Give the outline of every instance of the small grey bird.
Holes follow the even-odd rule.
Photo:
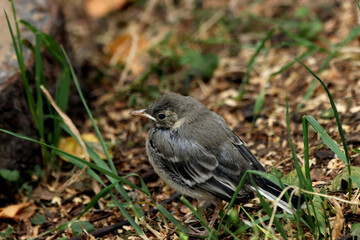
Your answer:
[[[209,110],[197,100],[191,97],[186,97],[179,94],[170,93],[157,98],[155,102],[145,109],[133,111],[132,115],[142,116],[152,120],[153,126],[146,137],[146,151],[150,162],[156,172],[164,181],[169,186],[182,194],[201,200],[209,201],[224,200],[229,202],[232,198],[239,183],[244,174],[248,170],[267,171],[249,150],[244,142],[231,130],[220,116]],[[276,200],[282,191],[280,187],[268,180],[258,175],[252,175],[253,181],[256,185],[259,193],[270,200]],[[244,184],[236,198],[236,203],[245,202],[253,198],[255,189],[250,178],[247,177]],[[278,202],[278,206],[290,213],[293,213],[285,196]],[[296,205],[299,197],[293,195],[291,202]]]

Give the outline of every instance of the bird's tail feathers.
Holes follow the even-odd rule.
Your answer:
[[[304,196],[301,194],[298,196],[292,193],[295,189],[291,188],[286,191],[291,198],[289,202],[285,196],[285,192],[279,200],[279,197],[283,190],[278,186],[270,181],[266,181],[266,185],[258,186],[256,187],[258,188],[253,187],[251,188],[255,191],[257,190],[261,195],[269,200],[273,201],[277,201],[277,206],[284,210],[288,213],[290,214],[294,214],[294,208],[296,209],[298,205],[299,200],[300,202],[300,207],[302,208],[306,208]],[[292,204],[293,208],[291,206]]]

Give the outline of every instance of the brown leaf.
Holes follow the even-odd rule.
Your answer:
[[[110,55],[112,64],[117,62],[123,64],[127,63],[129,57],[134,59],[133,60],[130,65],[130,69],[136,76],[143,72],[145,68],[144,61],[144,55],[138,53],[144,52],[150,47],[150,43],[146,37],[140,33],[136,33],[136,35],[127,34],[121,35],[114,39],[106,48],[106,52]],[[132,54],[131,50],[133,47],[135,51]],[[135,46],[132,45],[135,44]]]
[[[23,221],[28,219],[35,213],[36,207],[33,203],[28,203],[30,202],[26,203],[22,203],[8,206],[3,208],[0,208],[0,218],[8,219],[12,219],[18,221]]]
[[[129,1],[127,0],[87,0],[85,4],[85,9],[88,15],[95,18],[99,18],[104,16],[110,12],[115,10],[120,9]]]
[[[346,139],[347,143],[348,144],[352,144],[356,145],[360,144],[360,132],[351,132],[353,133],[349,134],[349,137],[348,135]]]
[[[340,237],[341,235],[341,231],[344,225],[344,222],[343,209],[338,202],[334,200],[333,202],[335,210],[336,215],[335,217],[333,229],[333,239],[336,239]]]
[[[73,137],[63,137],[59,139],[58,148],[66,152],[78,157],[83,158],[85,157],[83,149]],[[102,159],[106,159],[106,156],[104,152],[101,147],[101,145],[96,135],[95,135],[91,133],[85,133],[81,135],[82,139],[89,144]],[[109,150],[108,148],[111,157],[112,156],[112,152],[110,148]],[[67,159],[61,156],[59,156],[63,159],[67,161]]]
[[[40,185],[34,190],[33,195],[34,199],[45,200],[49,201],[53,199],[57,194],[51,191],[46,187],[41,185]]]
[[[315,156],[317,160],[319,160],[332,159],[334,156],[334,152],[332,150],[326,149],[324,150],[316,150],[314,153]]]

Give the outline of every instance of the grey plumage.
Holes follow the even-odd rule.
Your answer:
[[[133,112],[134,115],[140,115],[151,119],[154,124],[150,130],[146,139],[146,151],[150,162],[160,177],[173,189],[181,193],[201,200],[212,201],[219,199],[230,201],[244,173],[249,170],[267,171],[248,149],[243,141],[230,129],[222,118],[191,97],[187,97],[174,93],[170,93],[160,97],[146,109]],[[275,200],[281,192],[281,188],[264,178],[253,174],[253,180],[258,187],[260,193],[271,200]],[[236,198],[237,202],[244,202],[254,197],[254,189],[248,177]],[[278,206],[291,213],[291,209],[284,198]]]

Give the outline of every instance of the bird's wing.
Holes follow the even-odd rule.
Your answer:
[[[238,151],[230,151],[234,153],[236,155],[239,151],[241,159],[237,160],[243,163],[247,166],[246,170],[251,169],[251,170],[266,171],[265,169],[262,165],[258,160],[247,147],[245,142],[240,139],[227,125],[223,119],[215,113],[211,112],[212,115],[214,120],[216,121],[219,126],[219,132],[224,132],[225,135],[226,133],[226,138],[229,142],[224,145],[232,146],[230,145],[236,146],[237,150]],[[228,151],[230,150],[222,150],[224,151]],[[236,159],[236,156],[232,156],[235,157]]]

